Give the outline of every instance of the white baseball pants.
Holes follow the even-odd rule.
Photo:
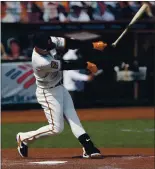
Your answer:
[[[23,133],[20,134],[21,140],[26,142],[45,136],[47,136],[61,133],[63,131],[64,127],[64,118],[66,119],[70,126],[72,131],[76,138],[85,133],[86,133],[81,124],[74,107],[72,99],[68,91],[61,85],[54,88],[46,89],[37,88],[36,93],[37,99],[38,101],[41,105],[44,110],[46,117],[48,121],[49,125],[42,127],[35,131],[31,131]]]

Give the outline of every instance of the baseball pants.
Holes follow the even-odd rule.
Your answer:
[[[21,140],[27,142],[45,136],[53,135],[58,134],[62,132],[64,128],[64,118],[68,122],[75,137],[77,138],[83,134],[86,133],[82,126],[80,121],[75,110],[72,99],[68,91],[61,85],[57,86],[58,87],[47,89],[42,89],[38,87],[37,86],[36,94],[38,102],[39,102],[44,110],[46,118],[47,118],[49,124],[38,129],[38,130],[26,132],[20,134]]]

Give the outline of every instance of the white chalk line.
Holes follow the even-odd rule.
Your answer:
[[[39,162],[28,162],[31,164],[46,165],[54,165],[67,163],[67,161],[41,161]]]
[[[104,166],[102,167],[98,167],[98,169],[121,169],[123,168],[118,168],[110,166]]]
[[[7,163],[9,162],[6,163],[6,161],[4,162],[2,162],[2,166],[7,166],[22,165],[55,165],[64,164],[68,162],[69,161],[42,161],[36,162],[38,161],[32,162],[33,161],[29,162],[21,162],[15,161],[11,162]]]
[[[131,156],[127,157],[123,157],[121,158],[129,160],[136,159],[140,159],[148,157],[150,158],[154,158],[154,156]]]
[[[147,128],[143,130],[139,130],[129,129],[121,129],[121,131],[126,132],[155,132],[155,129],[153,128],[151,129]]]

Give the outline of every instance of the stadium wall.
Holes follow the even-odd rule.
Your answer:
[[[95,80],[90,83],[85,83],[84,91],[80,92],[75,92],[74,102],[77,107],[94,107],[117,106],[133,106],[153,105],[154,101],[154,60],[155,56],[153,35],[155,35],[155,26],[153,22],[138,22],[129,32],[120,43],[116,49],[102,53],[95,51],[91,51],[81,50],[81,55],[88,56],[84,59],[92,61],[100,65],[100,66],[104,71],[103,73],[95,78]],[[11,37],[15,37],[20,41],[22,48],[26,50],[29,57],[29,61],[21,60],[18,63],[18,60],[14,61],[2,61],[2,75],[5,69],[4,76],[9,71],[4,68],[11,69],[12,65],[19,65],[20,62],[23,65],[27,65],[31,59],[32,44],[31,41],[31,34],[37,31],[47,31],[51,33],[51,35],[58,36],[63,36],[65,37],[67,33],[82,32],[91,32],[100,35],[100,38],[109,44],[113,42],[118,36],[128,23],[129,22],[107,22],[97,23],[70,23],[66,24],[62,23],[42,24],[32,24],[6,23],[2,23],[1,27],[2,33],[2,42],[7,49],[7,39]],[[147,67],[147,72],[145,80],[139,80],[135,79],[131,81],[117,81],[116,74],[114,70],[114,66],[117,66],[121,68],[123,62],[129,64],[133,72],[136,69],[135,62],[138,62],[139,67]],[[25,106],[30,107],[38,107],[35,102],[27,104],[27,102],[24,102],[25,104],[17,102],[5,104],[3,104],[3,91],[2,93],[2,108],[17,107],[14,105],[19,104],[18,108]],[[143,46],[149,44],[148,50],[146,50],[144,54]],[[3,76],[2,76],[2,87],[5,80]],[[109,67],[105,66],[112,63]],[[19,79],[19,76],[15,77]],[[11,84],[12,82],[7,81]]]

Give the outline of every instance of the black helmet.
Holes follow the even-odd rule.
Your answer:
[[[48,34],[41,32],[37,33],[36,33],[33,38],[33,40],[34,46],[35,46],[44,50],[47,49],[48,45],[48,41],[50,37]]]

